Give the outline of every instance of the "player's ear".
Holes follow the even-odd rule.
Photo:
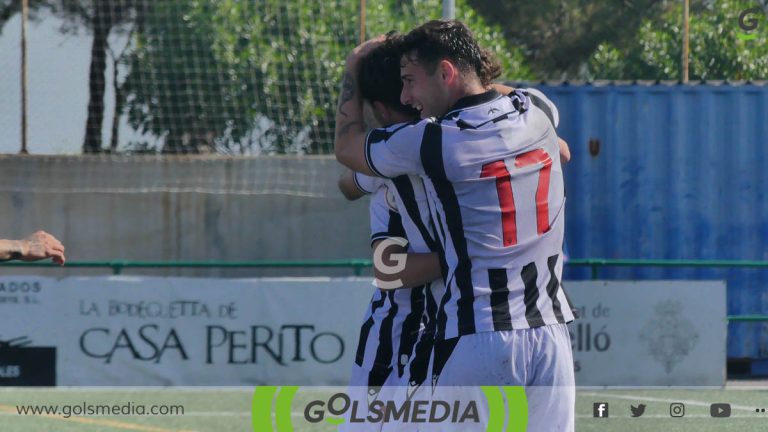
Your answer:
[[[441,60],[438,66],[441,77],[443,81],[449,84],[454,82],[458,76],[458,71],[456,67],[450,61],[446,60]]]
[[[373,113],[380,125],[387,125],[391,123],[391,113],[389,108],[383,103],[379,101],[373,101],[372,103]]]

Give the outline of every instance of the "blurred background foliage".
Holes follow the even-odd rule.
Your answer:
[[[61,32],[85,32],[93,35],[89,80],[88,115],[83,151],[89,153],[125,151],[143,153],[307,154],[328,153],[332,150],[333,122],[339,80],[346,55],[360,39],[360,2],[345,0],[316,1],[312,0],[30,0],[31,18],[39,21],[53,14],[63,21]],[[482,45],[496,53],[502,63],[505,80],[679,80],[681,76],[683,14],[681,0],[456,0],[457,16],[471,27]],[[768,78],[768,2],[731,0],[692,0],[690,7],[690,80],[758,80]],[[383,0],[366,2],[365,17],[366,38],[393,30],[404,32],[423,22],[441,17],[442,0]],[[140,141],[121,147],[117,141],[118,118],[125,118],[135,131],[163,138],[157,147]],[[102,143],[106,87],[109,82],[114,88],[112,142]],[[0,0],[0,37],[4,23],[19,12],[21,0]],[[740,16],[751,7],[761,12],[750,14],[757,27],[747,32],[739,26]],[[110,45],[110,35],[126,40],[121,50]],[[113,78],[105,77],[108,59],[115,63]]]

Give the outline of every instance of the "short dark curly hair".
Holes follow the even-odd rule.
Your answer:
[[[403,85],[400,75],[400,60],[402,52],[399,48],[401,36],[390,33],[384,42],[370,53],[361,59],[358,75],[359,89],[363,98],[372,102],[378,101],[404,114],[418,117],[418,111],[411,107],[402,104],[400,100]]]
[[[407,56],[415,54],[415,58],[406,57],[404,61],[417,61],[424,66],[428,73],[434,73],[440,61],[446,59],[452,62],[463,73],[474,72],[485,87],[500,75],[501,69],[499,63],[493,53],[479,46],[470,29],[463,22],[456,20],[432,20],[412,30],[401,39],[399,49]]]

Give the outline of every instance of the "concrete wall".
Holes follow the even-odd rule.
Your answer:
[[[0,167],[4,180],[0,188],[0,204],[3,216],[0,220],[0,237],[17,238],[37,229],[45,229],[61,239],[67,249],[68,261],[140,260],[145,261],[194,260],[219,260],[238,261],[272,259],[286,260],[370,258],[367,198],[350,204],[338,192],[336,182],[342,170],[334,159],[326,157],[266,157],[262,158],[170,157],[1,156]],[[350,275],[352,270],[257,271],[258,270],[125,270],[127,274],[206,275],[213,276]],[[4,268],[2,273],[59,275],[74,274],[105,274],[110,270],[68,270],[14,269]]]

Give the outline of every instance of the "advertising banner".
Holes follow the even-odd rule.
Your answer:
[[[565,283],[565,288],[581,317],[569,325],[573,351],[577,385],[584,386],[724,386],[726,376],[726,286],[724,281],[582,281]]]
[[[133,386],[347,385],[362,320],[374,288],[369,279],[315,278],[237,279],[171,278],[114,276],[62,278],[0,277],[0,385]],[[727,321],[724,281],[659,281],[625,282],[582,281],[565,283],[580,316],[570,327],[577,386],[723,386],[725,378]]]
[[[30,347],[54,347],[57,366],[55,373],[58,385],[100,385],[163,386],[300,384],[305,385],[344,385],[348,380],[361,321],[374,287],[368,282],[339,279],[224,279],[125,277],[83,277],[62,279],[28,278],[3,278],[15,287],[12,299],[0,304],[0,340],[8,347],[0,350],[0,365],[6,364],[6,375],[18,375],[10,356],[19,351],[18,342]]]

